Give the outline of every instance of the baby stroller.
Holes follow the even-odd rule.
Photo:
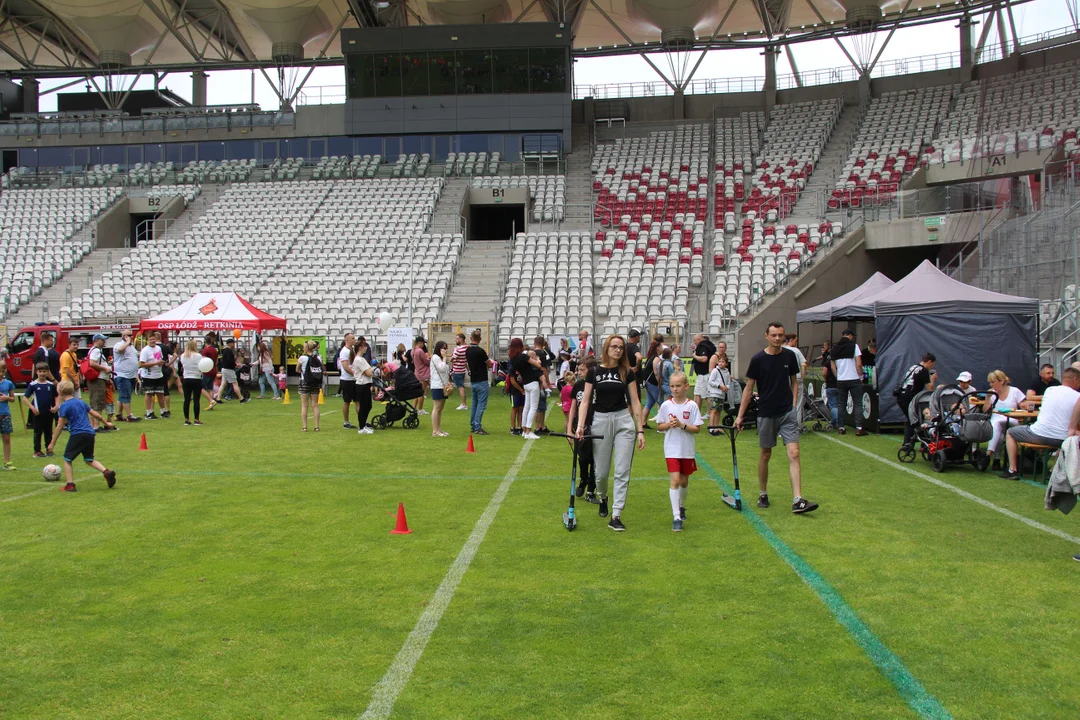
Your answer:
[[[989,455],[979,448],[980,444],[989,441],[992,436],[990,417],[977,406],[969,406],[965,400],[968,396],[956,385],[943,385],[932,391],[922,391],[913,398],[908,408],[909,420],[914,426],[914,439],[919,445],[919,451],[924,460],[929,461],[934,472],[943,472],[948,465],[971,464],[981,472],[988,468],[991,461]],[[910,463],[914,461],[916,452],[914,448],[901,447],[897,455],[900,462]]]
[[[811,429],[816,432],[831,432],[833,429],[831,409],[821,398],[806,392],[803,397],[802,414],[803,423],[811,423]]]
[[[743,385],[740,380],[732,377],[728,393],[728,406],[721,421],[724,426],[733,427],[738,415],[743,393]],[[756,427],[756,420],[758,409],[758,397],[756,392],[752,397],[743,419],[743,428]]]
[[[244,399],[249,398],[253,390],[258,389],[258,382],[259,372],[258,367],[250,363],[246,363],[237,367],[237,380]]]
[[[407,429],[417,429],[420,424],[419,417],[415,408],[409,401],[420,397],[424,394],[422,385],[411,370],[402,365],[395,372],[393,385],[388,385],[381,375],[373,377],[373,385],[381,392],[385,407],[384,412],[371,418],[370,423],[375,429],[385,429],[402,420],[402,426]]]

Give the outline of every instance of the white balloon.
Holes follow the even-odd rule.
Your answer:
[[[198,367],[201,372],[205,374],[211,372],[214,368],[214,362],[212,358],[208,357],[203,357],[199,362]]]
[[[378,315],[378,326],[382,332],[386,332],[394,323],[394,317],[388,312],[384,311]]]

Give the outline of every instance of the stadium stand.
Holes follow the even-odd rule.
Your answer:
[[[429,234],[425,232],[445,181],[439,177],[336,182],[283,259],[252,299],[257,306],[287,317],[297,334],[341,335],[345,332],[377,333],[377,315],[386,309],[404,321],[408,316],[410,273],[413,279],[414,321],[422,330],[442,309],[465,241],[461,234]]]
[[[511,176],[478,176],[473,179],[472,186],[479,188],[502,188],[527,187],[533,204],[531,215],[533,222],[560,222],[564,219],[565,209],[566,177],[562,175],[555,176],[537,175],[513,175]]]
[[[745,177],[753,166],[754,159],[760,151],[761,139],[765,124],[765,112],[743,112],[736,118],[722,118],[717,120],[715,128],[715,167],[716,175],[715,198],[715,227],[729,236],[736,233],[741,212],[737,204],[745,200]]]
[[[581,329],[593,331],[593,263],[588,232],[542,233],[516,234],[499,329],[500,344],[505,347],[511,337],[574,333]]]
[[[942,124],[941,131],[933,145],[925,150],[921,159],[924,164],[944,164],[965,161],[974,157],[1049,149],[1064,139],[1075,139],[1080,120],[1080,80],[1080,62],[1069,62],[970,83],[959,94],[955,107]]]
[[[444,167],[446,176],[459,175],[498,175],[501,159],[501,153],[473,152],[463,153],[449,152]]]
[[[881,205],[890,203],[906,177],[915,170],[924,148],[930,145],[959,88],[956,84],[898,92],[890,92],[872,100],[855,143],[828,202],[829,209],[834,210],[850,206]]]
[[[12,190],[0,194],[0,248],[3,254],[3,264],[0,276],[0,293],[6,305],[5,315],[9,315],[55,282],[93,249],[91,241],[71,242],[71,238],[90,221],[97,217],[121,196],[120,188],[64,188],[66,189]]]

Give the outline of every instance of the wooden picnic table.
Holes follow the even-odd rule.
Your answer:
[[[1013,410],[1005,413],[999,413],[1011,418],[1019,420],[1022,422],[1034,420],[1038,418],[1039,413],[1035,411]]]

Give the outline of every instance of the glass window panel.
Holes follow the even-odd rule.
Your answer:
[[[385,139],[385,147],[384,162],[395,162],[401,153],[402,139],[399,137],[389,137]]]
[[[451,142],[450,136],[434,136],[434,147],[433,160],[436,162],[444,162],[450,152]]]
[[[38,156],[39,160],[42,166],[51,167],[70,167],[73,163],[73,155],[72,148],[69,147],[65,148],[40,148]]]
[[[221,161],[225,159],[225,142],[206,142],[200,143],[198,152],[200,160],[206,160]]]
[[[123,164],[125,160],[124,146],[106,146],[102,148],[102,162],[106,164]]]
[[[425,96],[429,94],[428,75],[428,64],[427,53],[420,52],[402,53],[401,60],[403,92],[404,96]]]
[[[271,162],[279,157],[278,150],[278,141],[262,141],[262,160],[265,164]]]
[[[230,115],[230,121],[231,127],[251,127],[251,116],[246,113],[235,113]]]
[[[255,141],[229,141],[227,144],[227,155],[230,160],[252,159],[257,157],[256,146]]]
[[[375,96],[374,73],[374,56],[370,54],[346,54],[346,65],[347,93],[349,98],[369,98]]]
[[[205,116],[188,117],[186,125],[188,129],[207,129],[207,117]]]
[[[472,50],[457,52],[458,72],[458,94],[490,94],[492,90],[493,78],[492,73],[491,52],[487,50]]]
[[[5,123],[0,125],[0,135],[11,136],[19,134],[18,125],[13,123]],[[44,126],[42,130],[44,133]]]
[[[280,112],[273,114],[272,121],[274,125],[282,125],[289,126],[294,124],[295,120],[295,113],[291,112]]]
[[[132,165],[143,162],[143,147],[140,145],[133,145],[131,146],[127,146],[127,164]]]
[[[450,95],[455,94],[456,90],[455,70],[457,65],[454,52],[450,51],[428,52],[428,76],[431,95]]]
[[[79,133],[100,133],[100,121],[96,120],[84,120],[79,122]]]
[[[531,92],[567,92],[567,54],[564,49],[556,48],[543,49],[529,49],[530,71],[530,86]]]
[[[143,128],[145,132],[159,131],[158,132],[163,130],[164,123],[162,118],[143,118]]]
[[[274,118],[274,113],[258,113],[251,116],[253,126],[269,126],[273,124]]]
[[[493,52],[494,80],[494,93],[519,93],[524,94],[529,92],[529,54],[527,50],[501,49]]]
[[[40,133],[44,135],[46,134],[53,135],[59,134],[60,130],[60,122],[43,122],[40,126]]]
[[[79,130],[79,123],[76,121],[68,121],[66,122],[61,122],[61,134],[78,134]]]
[[[331,137],[328,142],[328,154],[341,156],[343,155],[352,156],[354,151],[353,144],[353,139],[348,137]]]
[[[327,155],[326,148],[326,139],[310,139],[309,148],[310,157],[315,158],[320,158]]]
[[[38,124],[35,122],[22,122],[17,124],[18,134],[25,135],[36,135],[38,131]]]
[[[383,155],[384,147],[383,138],[379,137],[358,137],[356,140],[356,149],[355,154],[360,156],[367,155]]]
[[[405,136],[403,139],[403,148],[402,152],[407,155],[410,154],[422,154],[422,149],[421,136],[412,135],[414,136]]]
[[[118,119],[105,119],[102,124],[103,132],[122,132],[122,120]]]
[[[229,119],[228,115],[221,113],[208,115],[207,122],[209,128],[227,128],[229,125]]]
[[[181,118],[169,118],[165,119],[165,126],[167,130],[182,130],[186,129],[185,118],[179,117]]]
[[[180,164],[181,160],[181,149],[179,143],[171,143],[166,145],[166,161],[174,163],[174,166]]]
[[[143,152],[144,162],[151,163],[164,162],[164,153],[162,145],[154,144],[156,145],[144,145]]]
[[[141,117],[136,119],[127,119],[123,120],[123,132],[141,132],[143,129],[143,122]]]
[[[197,147],[195,144],[181,144],[181,162],[186,165],[189,162],[198,160]]]
[[[377,97],[400,97],[402,93],[401,66],[401,57],[399,53],[383,53],[374,55],[375,75],[375,92]]]

